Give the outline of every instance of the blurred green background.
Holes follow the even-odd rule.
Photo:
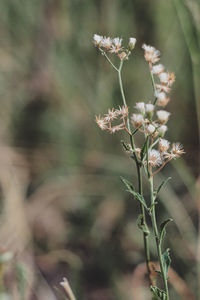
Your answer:
[[[64,276],[68,277],[77,299],[92,300],[132,299],[137,300],[150,299],[142,265],[144,260],[142,235],[137,226],[138,205],[125,191],[119,177],[123,176],[135,182],[136,178],[134,165],[124,153],[120,143],[123,134],[110,135],[99,130],[95,122],[95,116],[106,112],[108,108],[116,107],[122,103],[116,74],[92,44],[93,34],[122,37],[126,43],[130,37],[137,37],[136,49],[123,70],[124,85],[129,107],[133,109],[135,101],[149,101],[153,98],[150,78],[141,47],[144,42],[154,46],[162,52],[161,62],[177,75],[168,109],[171,113],[167,138],[171,141],[178,141],[183,144],[186,152],[184,158],[166,167],[157,180],[157,185],[165,175],[173,177],[160,195],[159,213],[158,220],[171,216],[175,222],[168,227],[166,246],[171,248],[172,267],[175,271],[170,287],[172,299],[198,299],[200,280],[199,274],[200,244],[198,235],[200,200],[198,193],[200,184],[199,167],[200,82],[200,4],[198,0],[42,0],[0,0],[0,96],[1,101],[0,118],[0,194],[1,204],[0,248],[2,255],[0,273],[1,299],[61,299],[55,288]],[[11,259],[3,259],[6,253],[12,255]]]

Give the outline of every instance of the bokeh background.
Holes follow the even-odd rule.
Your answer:
[[[168,227],[166,244],[171,250],[173,272],[171,276],[170,291],[172,299],[200,299],[200,272],[199,263],[200,255],[199,216],[200,210],[199,143],[200,113],[200,4],[197,0],[8,0],[0,0],[0,201],[0,283],[1,299],[61,300],[59,283],[65,275],[69,280],[78,300],[150,299],[143,265],[144,257],[141,233],[137,226],[138,205],[126,192],[120,180],[120,174],[135,183],[136,177],[134,165],[124,153],[119,140],[126,138],[120,133],[112,136],[99,130],[95,123],[95,116],[121,104],[121,97],[116,75],[92,43],[93,34],[123,37],[126,43],[129,37],[137,37],[137,44],[134,53],[123,68],[123,79],[129,107],[133,108],[136,101],[148,101],[153,98],[150,78],[141,47],[144,42],[153,45],[162,52],[162,63],[177,75],[168,109],[172,112],[166,137],[172,141],[180,141],[184,146],[186,153],[183,158],[166,167],[157,180],[156,184],[169,175],[173,178],[160,194],[158,220],[172,216],[175,222]]]

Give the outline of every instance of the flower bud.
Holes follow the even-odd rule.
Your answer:
[[[135,47],[136,42],[136,38],[129,38],[129,42],[128,46],[130,51],[132,51]]]
[[[166,134],[165,133],[167,130],[168,129],[166,125],[162,125],[157,129],[160,136],[162,137]]]
[[[168,140],[164,139],[160,139],[159,142],[159,151],[161,152],[165,152],[169,149],[170,143]]]
[[[157,114],[156,112],[159,122],[162,124],[164,124],[168,121],[170,114],[169,112],[163,110],[159,110],[158,112],[157,110]]]
[[[143,102],[137,102],[135,108],[136,106],[136,108],[140,113],[144,115],[145,113],[145,103]]]
[[[146,133],[149,134],[153,134],[155,131],[155,127],[151,124],[150,124],[146,126]]]
[[[148,119],[151,119],[153,115],[154,111],[154,105],[149,103],[150,104],[146,104],[145,107],[146,114]]]
[[[133,114],[131,118],[132,123],[135,127],[139,127],[144,123],[144,119],[143,115],[139,114]]]

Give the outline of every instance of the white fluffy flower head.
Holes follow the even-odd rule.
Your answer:
[[[113,39],[113,43],[116,47],[117,46],[121,47],[122,41],[123,40],[118,37],[117,37]]]
[[[112,44],[112,39],[109,37],[104,37],[101,42],[101,46],[104,48],[108,50],[111,48]]]
[[[154,65],[152,68],[152,72],[153,74],[158,75],[164,71],[164,66],[161,64],[157,64],[159,65]]]
[[[93,38],[94,44],[95,46],[100,47],[101,45],[101,43],[103,39],[103,37],[97,34],[94,34]]]
[[[153,47],[151,46],[149,46],[145,44],[143,44],[142,48],[143,48],[145,52],[144,55],[146,61],[152,64],[153,64],[159,61],[160,60],[159,55],[160,57],[160,51],[159,51]]]
[[[138,111],[142,114],[146,113],[145,112],[145,103],[143,102],[137,102],[135,106]]]
[[[168,103],[170,99],[167,96],[164,92],[157,92],[156,90],[155,95],[157,99],[156,105],[157,104],[159,106],[166,106]]]
[[[154,111],[155,106],[153,104],[149,103],[150,104],[146,104],[145,107],[146,113],[153,113]]]
[[[156,128],[154,128],[156,127],[151,124],[150,124],[146,126],[146,130],[147,134],[153,134],[154,133]]]
[[[148,159],[150,166],[154,167],[159,166],[162,164],[162,161],[161,157],[160,152],[154,149],[150,150],[149,149],[148,155]]]
[[[131,118],[132,124],[136,127],[140,127],[144,122],[144,118],[142,114],[133,114]]]
[[[164,135],[166,132],[168,128],[166,125],[160,125],[162,126],[158,127],[158,129],[157,129],[160,135],[163,136],[164,136]]]
[[[169,149],[170,143],[168,140],[164,139],[160,139],[159,142],[159,148],[160,152],[165,152]]]
[[[169,112],[162,110],[160,110],[156,112],[158,119],[161,124],[164,124],[168,121],[170,114]]]

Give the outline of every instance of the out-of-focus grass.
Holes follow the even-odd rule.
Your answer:
[[[134,54],[124,68],[123,74],[125,90],[131,110],[135,101],[141,100],[148,101],[152,98],[151,83],[140,46],[146,41],[162,51],[162,62],[168,66],[170,71],[175,71],[177,79],[169,108],[172,113],[167,136],[170,140],[178,140],[183,143],[186,150],[184,165],[178,162],[164,170],[163,175],[172,174],[173,179],[160,197],[162,209],[160,219],[173,214],[175,218],[174,225],[169,226],[169,240],[173,261],[172,266],[181,277],[185,279],[192,292],[196,290],[196,276],[195,237],[197,233],[197,211],[194,192],[195,181],[199,173],[197,116],[199,112],[199,99],[197,75],[196,71],[200,60],[197,52],[194,60],[188,39],[194,36],[185,32],[183,26],[188,24],[196,39],[199,33],[197,1],[186,2],[187,14],[182,13],[181,9],[173,4],[180,1],[139,1],[124,0],[107,1],[77,0],[13,1],[1,0],[0,5],[1,16],[0,21],[1,40],[0,49],[0,93],[1,97],[0,124],[0,140],[1,226],[0,235],[2,252],[12,251],[16,256],[4,269],[4,292],[15,298],[16,288],[15,261],[20,261],[27,272],[26,299],[55,299],[54,285],[58,285],[63,276],[68,276],[78,299],[132,299],[132,274],[137,265],[144,262],[141,236],[137,226],[138,206],[125,193],[119,179],[120,174],[135,180],[134,166],[130,165],[129,157],[125,157],[119,142],[124,136],[106,134],[99,131],[94,121],[94,115],[104,113],[108,107],[118,106],[121,101],[116,75],[92,45],[93,33],[124,37],[125,41],[131,36],[136,36],[138,41]],[[188,13],[194,20],[188,19]],[[177,300],[178,295],[172,290]]]

